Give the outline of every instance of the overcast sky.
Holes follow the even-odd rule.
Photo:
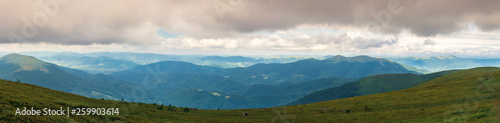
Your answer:
[[[500,0],[494,0],[125,0],[0,0],[0,51],[16,52],[31,51],[66,51],[83,52],[116,51],[146,52],[166,54],[209,54],[238,55],[275,55],[279,54],[310,55],[363,55],[386,56],[426,56],[449,55],[476,57],[500,57]]]

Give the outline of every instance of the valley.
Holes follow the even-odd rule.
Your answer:
[[[118,106],[142,114],[148,114],[152,113],[156,116],[169,115],[177,116],[192,115],[198,112],[205,112],[200,114],[188,117],[216,121],[211,116],[216,115],[221,118],[228,116],[234,117],[240,112],[248,112],[252,114],[282,115],[294,116],[291,120],[296,122],[305,121],[315,121],[311,117],[321,117],[325,114],[332,113],[344,117],[329,120],[354,121],[346,117],[358,119],[362,116],[377,114],[375,109],[384,112],[397,112],[411,110],[406,108],[402,109],[388,108],[388,104],[405,104],[401,102],[390,102],[407,99],[415,108],[427,107],[427,102],[412,101],[411,97],[416,99],[429,100],[427,95],[420,94],[437,94],[438,90],[426,90],[422,87],[429,83],[455,81],[465,79],[470,83],[474,79],[466,78],[462,74],[472,74],[472,71],[479,71],[476,79],[484,79],[486,74],[489,82],[493,80],[497,68],[479,68],[467,70],[453,70],[424,74],[410,70],[411,66],[405,66],[389,60],[364,56],[349,57],[337,56],[321,59],[310,58],[288,63],[259,63],[246,67],[227,68],[211,66],[204,66],[182,61],[165,61],[144,65],[134,64],[135,67],[107,74],[100,73],[94,74],[81,70],[59,66],[30,56],[15,54],[10,54],[0,58],[0,65],[3,69],[0,73],[0,77],[5,79],[6,86],[2,92],[14,92],[11,96],[26,89],[14,90],[8,90],[9,86],[33,86],[19,83],[33,84],[37,86],[29,87],[48,91],[55,91],[49,93],[62,93],[70,98],[76,98],[75,101],[62,100],[55,102],[36,97],[23,98],[24,102],[14,101],[5,102],[5,107],[11,111],[14,107],[29,106],[41,108],[47,106],[82,107],[102,106],[110,108]],[[83,116],[79,119],[69,118],[55,118],[59,121],[134,121],[141,117],[136,113],[122,116],[101,117],[97,119],[93,117]],[[170,112],[156,109],[164,109],[168,105],[180,107],[192,107],[200,110],[189,112]],[[126,60],[118,60],[102,57],[97,59],[108,59],[103,61],[84,62],[78,64],[126,63]],[[253,119],[248,121],[263,120],[278,120],[264,116],[258,115]],[[237,57],[227,57],[236,62],[247,61],[252,59]],[[5,115],[2,119],[7,122],[13,115]],[[177,120],[170,121],[189,121],[189,119],[177,119],[180,117],[170,117]],[[131,106],[142,109],[147,112],[130,109]],[[400,95],[410,95],[410,91],[416,96],[401,97]],[[95,58],[84,56],[78,56],[78,58],[91,59]],[[482,111],[480,120],[485,115],[492,115]],[[28,119],[27,120],[48,120],[43,118]],[[241,120],[240,117],[226,121]],[[446,119],[449,120],[472,120],[468,119]],[[42,93],[32,95],[44,97]],[[62,97],[58,95],[46,95],[52,97]],[[161,119],[148,119],[156,122]],[[462,85],[455,88],[461,88],[466,85]],[[75,61],[89,61],[79,59]],[[494,89],[493,85],[487,89]],[[40,101],[44,103],[33,104]],[[340,106],[346,107],[344,111]],[[386,95],[383,99],[380,95]],[[428,119],[418,119],[424,121]],[[417,92],[404,90],[413,90]],[[484,110],[493,110],[489,108]]]
[[[108,74],[93,74],[79,70],[55,65],[29,56],[17,54],[3,56],[0,61],[4,61],[2,65],[9,69],[4,69],[0,77],[13,81],[20,80],[26,83],[33,84],[57,90],[99,99],[101,98],[113,100],[118,100],[123,98],[127,101],[136,102],[167,104],[195,107],[202,109],[233,109],[256,108],[267,108],[285,105],[310,93],[324,89],[341,86],[367,76],[382,74],[407,73],[417,74],[417,72],[411,71],[398,64],[388,60],[366,56],[347,57],[341,56],[336,56],[324,59],[306,59],[288,63],[260,63],[248,67],[226,68],[202,66],[187,62],[177,61],[165,61],[144,65],[138,65],[133,68]],[[113,63],[112,58],[104,61],[80,62],[80,64],[101,64]],[[71,57],[63,57],[72,62]],[[35,76],[45,76],[41,80]],[[124,63],[123,59],[115,62]],[[81,57],[80,53],[73,57]],[[81,58],[92,59],[86,56]],[[78,58],[76,61],[85,61]],[[108,64],[109,67],[117,67],[112,65]],[[70,53],[64,55],[76,55]],[[238,60],[250,60],[239,58]]]
[[[0,103],[1,107],[0,114],[0,121],[7,122],[11,121],[28,122],[137,122],[201,122],[317,122],[362,122],[366,121],[377,122],[383,122],[388,120],[399,121],[426,122],[492,122],[497,121],[499,108],[497,104],[500,100],[498,99],[500,86],[499,80],[500,68],[475,68],[467,70],[456,71],[421,83],[408,89],[382,93],[314,103],[270,108],[254,109],[220,110],[196,110],[185,112],[178,108],[174,111],[158,110],[162,105],[94,99],[27,84],[0,80]],[[39,116],[33,117],[13,116],[16,107],[32,107],[39,109],[45,107],[53,108],[64,107],[111,107],[120,108],[120,116],[74,116],[67,117],[53,116]],[[241,116],[241,112],[248,112],[249,116]]]

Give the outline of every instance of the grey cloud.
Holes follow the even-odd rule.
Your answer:
[[[209,25],[210,19],[202,20],[208,16],[210,17],[214,15],[207,15],[202,11],[192,11],[197,9],[204,10],[211,10],[209,6],[203,7],[210,1],[196,1],[172,0],[166,1],[152,0],[148,1],[134,0],[125,1],[117,0],[109,0],[105,2],[97,0],[70,0],[65,5],[57,2],[65,0],[42,0],[38,1],[28,0],[5,1],[1,0],[0,9],[0,43],[32,43],[45,42],[68,45],[109,44],[115,43],[120,44],[147,45],[156,44],[160,42],[162,38],[156,32],[161,29],[174,33],[200,33],[204,31],[196,25]]]
[[[318,35],[312,36],[311,39],[305,40],[302,38],[295,38],[293,39],[295,43],[295,44],[299,44],[301,46],[311,46],[319,44],[320,45],[328,45],[333,44],[342,46],[347,47],[353,47],[357,49],[362,49],[377,48],[381,47],[385,45],[390,45],[397,44],[399,40],[399,38],[397,37],[385,39],[376,38],[354,37],[355,38],[350,37],[345,33],[341,33],[343,34],[333,35],[320,34]]]
[[[217,13],[215,5],[213,0],[130,0],[126,1],[118,0],[109,0],[105,2],[98,0],[72,0],[66,4],[58,6],[60,11],[54,16],[50,16],[47,25],[43,27],[37,27],[38,33],[32,37],[27,37],[21,33],[25,24],[22,19],[33,20],[33,16],[40,12],[44,12],[38,1],[28,0],[0,0],[0,43],[12,43],[7,35],[11,33],[27,39],[14,41],[19,43],[30,42],[28,43],[46,42],[71,45],[76,44],[107,44],[120,43],[146,45],[158,43],[161,38],[155,32],[160,29],[173,33],[183,34],[197,39],[214,38],[234,38],[242,34],[265,30],[270,32],[294,28],[300,25],[309,24],[313,25],[318,24],[349,26],[362,28],[373,22],[378,23],[377,18],[372,15],[372,11],[387,21],[387,25],[383,26],[378,33],[385,33],[396,34],[406,29],[419,36],[431,36],[456,32],[463,28],[464,23],[471,22],[475,24],[482,30],[488,31],[500,29],[500,1],[492,0],[395,0],[400,2],[402,9],[401,13],[393,14],[389,12],[390,17],[388,21],[383,14],[388,12],[387,4],[392,0],[249,0],[237,5],[233,5],[221,0],[226,5],[224,13]],[[368,43],[366,47],[381,46],[377,43]],[[59,1],[57,0],[41,0],[45,1]],[[325,41],[321,38],[318,42]]]
[[[435,41],[430,39],[426,39],[425,41],[424,39],[424,45],[436,45],[436,42]]]
[[[473,22],[483,29],[488,30],[500,29],[500,24],[489,20],[498,20],[500,18],[496,16],[487,16],[491,14],[500,13],[500,1],[496,0],[463,0],[459,1],[453,0],[436,0],[432,1],[426,0],[363,0],[359,1],[337,0],[312,0],[307,1],[301,0],[275,0],[269,1],[263,0],[251,1],[239,11],[229,12],[225,18],[224,22],[239,31],[244,32],[249,32],[263,30],[285,30],[301,24],[319,24],[346,25],[362,27],[373,22],[380,24],[377,18],[381,18],[382,23],[388,22],[386,26],[381,26],[382,33],[399,33],[405,28],[420,36],[430,36],[455,32],[462,28],[463,23],[467,22],[471,22],[480,14],[488,14],[480,17],[483,19]],[[400,1],[401,13],[390,13],[388,5],[392,1]],[[388,12],[390,19],[385,18]],[[372,11],[374,12],[376,16],[372,16]]]
[[[380,48],[386,46],[392,46],[396,45],[399,41],[399,37],[362,37],[356,36],[352,37],[345,33],[339,34],[319,34],[315,35],[303,36],[299,35],[291,37],[286,36],[280,37],[265,35],[248,35],[244,36],[238,40],[226,39],[212,39],[196,40],[192,40],[188,38],[172,39],[168,41],[163,44],[170,48],[181,49],[209,49],[213,50],[228,49],[255,49],[294,50],[334,50],[338,51],[355,50],[369,50],[375,48]]]
[[[498,13],[491,13],[483,14],[482,16],[475,18],[475,24],[480,28],[483,30],[488,31],[496,30],[500,28],[500,12],[496,12]]]
[[[390,39],[378,40],[380,39],[371,39],[359,38],[355,38],[353,42],[356,42],[356,47],[360,49],[377,48],[381,47],[385,45],[389,45],[396,44],[398,42],[398,38]]]

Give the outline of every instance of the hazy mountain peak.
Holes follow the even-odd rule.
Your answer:
[[[346,58],[346,57],[341,55],[337,55],[332,57],[330,58]]]
[[[378,58],[371,57],[366,55],[362,55],[353,57],[347,57],[339,55],[325,59],[328,60],[336,62],[346,61],[349,62],[369,62],[373,61],[384,62],[390,62],[389,60]]]
[[[444,60],[447,59],[453,59],[460,58],[454,55],[449,55],[447,56],[437,56],[421,57],[407,57],[405,58],[416,60],[420,60],[425,59],[423,60],[434,59]]]
[[[436,56],[432,58],[436,58],[441,60],[448,59],[454,59],[459,58],[453,55],[449,55],[447,56]]]
[[[329,60],[339,62],[340,61],[344,61],[348,60],[348,58],[344,56],[340,55],[336,55],[336,56],[331,57],[324,60]]]
[[[246,57],[240,56],[205,56],[207,57],[203,57],[199,59],[202,60],[215,61],[230,62],[251,62],[255,60],[255,58]]]
[[[61,52],[59,53],[58,53],[54,56],[74,56],[83,57],[87,57],[84,55],[79,53],[73,52]]]
[[[31,62],[44,62],[42,61],[41,61],[31,56],[28,56],[15,53],[11,53],[13,54],[9,54],[4,56],[0,58],[0,61],[4,61],[8,63],[14,63]]]
[[[22,55],[14,53],[7,55],[0,58],[0,61],[2,61],[6,63],[9,63],[14,64],[20,66],[20,68],[16,71],[29,71],[38,70],[46,72],[48,72],[48,69],[45,68],[46,65],[48,65],[48,63],[42,61],[35,58],[31,56]]]

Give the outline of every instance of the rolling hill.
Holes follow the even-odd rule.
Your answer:
[[[210,84],[203,80],[195,80],[189,81],[190,86],[182,85],[174,87],[166,84],[158,84],[156,88],[150,89],[154,94],[159,103],[171,104],[181,106],[188,106],[197,107],[203,109],[237,109],[260,108],[265,108],[285,105],[299,98],[317,90],[319,90],[339,86],[346,83],[355,81],[356,80],[348,79],[331,78],[329,79],[323,79],[300,83],[280,86],[266,85],[246,85],[229,80],[221,81],[217,84]],[[190,84],[192,83],[200,83],[198,84]]]
[[[242,68],[229,68],[225,69],[214,67],[202,66],[180,61],[166,61],[145,65],[138,66],[132,69],[114,73],[109,76],[102,74],[89,74],[83,71],[59,66],[39,60],[33,57],[16,54],[11,54],[0,58],[0,66],[5,69],[0,71],[0,78],[14,81],[19,79],[23,82],[93,98],[102,98],[116,100],[123,98],[127,101],[154,103],[161,103],[196,107],[204,109],[214,109],[218,108],[225,109],[264,108],[284,105],[315,91],[340,86],[346,83],[352,82],[362,77],[374,74],[389,73],[416,73],[406,69],[399,64],[383,59],[379,59],[366,56],[350,57],[337,56],[322,60],[310,59],[289,63],[283,63],[259,64]]]
[[[368,76],[380,74],[409,73],[418,73],[413,71],[408,70],[400,64],[384,59],[375,58],[367,56],[347,57],[339,56],[323,59],[325,60],[311,59],[301,60],[290,63],[273,63],[265,64],[261,63],[247,67],[231,68],[224,69],[197,65],[190,63],[178,61],[166,61],[140,66],[136,68],[111,74],[113,77],[136,81],[141,80],[143,76],[136,76],[138,75],[148,73],[165,73],[163,74],[176,73],[205,74],[216,75],[235,80],[242,81],[251,84],[255,84],[278,85],[290,82],[304,82],[319,79],[336,77],[339,78],[362,78]]]
[[[308,104],[270,108],[256,109],[221,110],[192,110],[185,112],[177,107],[175,111],[166,111],[167,107],[158,105],[94,99],[52,90],[27,84],[11,82],[0,80],[0,117],[0,122],[498,122],[500,117],[498,104],[500,100],[496,97],[500,96],[499,90],[500,68],[476,68],[474,69],[464,70],[444,75],[419,84],[411,88],[402,90],[341,99]],[[34,107],[34,109],[68,107],[91,107],[120,108],[120,115],[114,116],[14,116],[15,109],[21,107]],[[249,116],[242,116],[242,112],[248,112]]]
[[[320,79],[309,81],[308,82],[294,83],[282,85],[266,85],[256,84],[251,86],[246,90],[244,95],[248,95],[253,96],[258,95],[262,96],[267,95],[295,95],[306,96],[303,94],[308,94],[315,91],[320,90],[326,89],[334,87],[341,86],[347,83],[354,82],[358,79],[351,79],[337,78],[333,77],[335,78]]]
[[[214,109],[218,108],[227,109],[250,108],[264,108],[284,105],[303,96],[315,91],[340,86],[346,83],[353,82],[361,77],[384,73],[417,73],[409,70],[396,63],[383,59],[379,59],[366,56],[350,57],[336,56],[325,60],[311,59],[301,60],[296,62],[288,63],[257,64],[249,67],[231,68],[224,69],[215,67],[202,66],[191,63],[176,61],[166,61],[146,65],[142,65],[132,69],[109,74],[115,78],[127,81],[132,84],[141,85],[145,87],[148,91],[152,93],[152,99],[159,103],[165,103],[184,106],[187,103],[193,104],[191,106],[206,109]],[[232,98],[222,98],[219,96],[210,95],[213,92],[218,93]],[[206,95],[201,98],[200,95]],[[216,105],[207,105],[209,104],[218,104]],[[204,91],[196,91],[198,89]]]
[[[122,81],[117,80],[109,76],[101,74],[94,75],[86,73],[86,72],[74,69],[62,67],[36,59],[34,57],[16,54],[10,54],[0,58],[0,78],[8,80],[16,81],[18,80],[24,83],[27,83],[45,87],[52,89],[90,97],[95,98],[101,98],[118,100],[123,97],[131,97],[131,90],[139,86]],[[135,102],[140,100],[134,100]]]
[[[420,83],[448,74],[456,72],[457,71],[444,71],[435,73],[422,75],[412,74],[393,74],[377,75],[364,78],[356,82],[346,84],[342,86],[332,88],[314,92],[295,101],[290,103],[289,105],[293,105],[304,104],[323,101],[345,98],[366,95],[386,92],[400,90],[409,88]]]
[[[226,76],[248,82],[252,84],[260,84],[277,85],[289,82],[302,82],[325,78],[330,78],[334,77],[341,78],[362,78],[368,76],[380,74],[409,73],[416,73],[416,72],[408,70],[399,64],[385,59],[374,58],[367,56],[346,57],[340,56],[335,56],[324,60],[312,59],[301,60],[296,62],[280,64],[275,63],[267,64],[258,64],[248,67],[228,69],[224,69],[222,76]]]
[[[339,86],[346,83],[355,81],[357,79],[351,79],[333,78],[316,80],[299,83],[292,83],[281,85],[268,85],[256,84],[252,85],[244,82],[217,75],[213,75],[224,70],[219,68],[194,65],[190,63],[169,61],[167,62],[161,62],[144,66],[140,66],[130,70],[110,74],[114,77],[129,81],[130,83],[144,86],[152,95],[157,103],[165,103],[184,106],[192,106],[205,109],[214,109],[218,108],[225,109],[252,108],[262,108],[278,106],[286,104],[311,92],[318,90]],[[212,93],[217,93],[225,96],[212,95]],[[226,95],[231,98],[225,98]]]

